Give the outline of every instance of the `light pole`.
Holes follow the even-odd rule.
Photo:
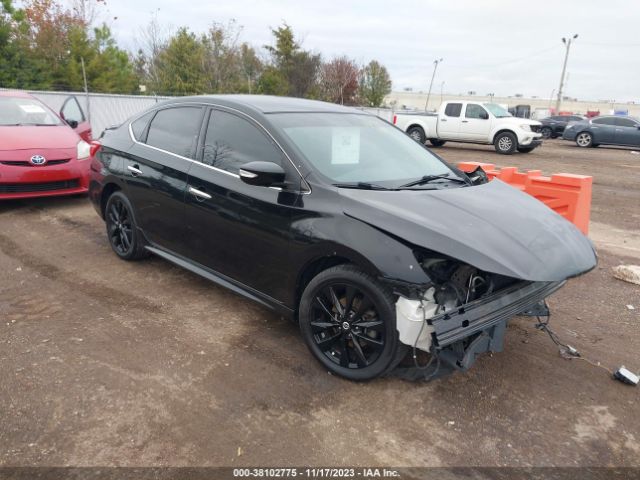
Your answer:
[[[555,114],[558,115],[560,109],[562,98],[562,92],[565,76],[566,68],[568,60],[569,53],[572,41],[578,38],[578,34],[574,34],[573,36],[568,39],[563,37],[562,41],[566,48],[565,57],[561,75],[556,104],[556,110]]]
[[[433,83],[438,65],[439,63],[443,61],[443,58],[438,59],[434,60],[434,68],[429,88],[427,98],[425,105],[425,111],[427,111],[431,92]]]

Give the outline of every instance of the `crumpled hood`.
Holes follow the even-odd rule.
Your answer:
[[[598,263],[591,242],[574,225],[534,198],[494,178],[490,183],[472,187],[431,190],[378,191],[350,189],[339,189],[344,213],[411,243],[456,258],[481,270],[530,281],[559,281],[589,271]]]

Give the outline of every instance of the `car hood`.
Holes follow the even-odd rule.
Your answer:
[[[522,125],[539,126],[543,124],[540,121],[528,119],[527,118],[515,117],[511,116],[513,117],[508,117],[498,118],[497,120],[501,121],[501,122],[505,121],[516,125]]]
[[[0,151],[11,151],[29,149],[46,149],[75,148],[80,139],[76,132],[66,125],[48,126],[0,126]]]
[[[431,190],[376,191],[349,189],[339,189],[344,213],[415,245],[458,259],[481,270],[530,281],[559,281],[588,271],[596,265],[597,259],[591,242],[575,226],[534,198],[494,178],[490,183],[471,187]]]

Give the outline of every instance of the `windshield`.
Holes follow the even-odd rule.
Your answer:
[[[295,145],[314,168],[332,183],[372,183],[394,188],[421,177],[436,175],[455,175],[448,166],[404,133],[375,116],[356,114],[320,113],[283,113],[271,115],[271,119]]]
[[[484,107],[492,113],[495,117],[500,118],[511,117],[512,115],[505,109],[501,106],[497,104],[491,103],[483,103]]]
[[[62,124],[61,120],[39,101],[30,98],[4,97],[0,97],[0,126],[21,125],[58,125]]]

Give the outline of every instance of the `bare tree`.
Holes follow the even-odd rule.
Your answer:
[[[158,9],[152,13],[151,19],[147,25],[140,29],[140,35],[137,41],[139,46],[137,64],[140,76],[150,83],[155,88],[160,82],[160,76],[158,59],[162,51],[166,48],[169,35],[169,28],[160,24],[158,20]]]
[[[345,56],[341,56],[333,59],[329,62],[322,65],[320,71],[320,79],[322,95],[328,101],[343,104],[354,104],[356,100],[356,96],[358,88],[358,84],[359,68],[355,61]]]

